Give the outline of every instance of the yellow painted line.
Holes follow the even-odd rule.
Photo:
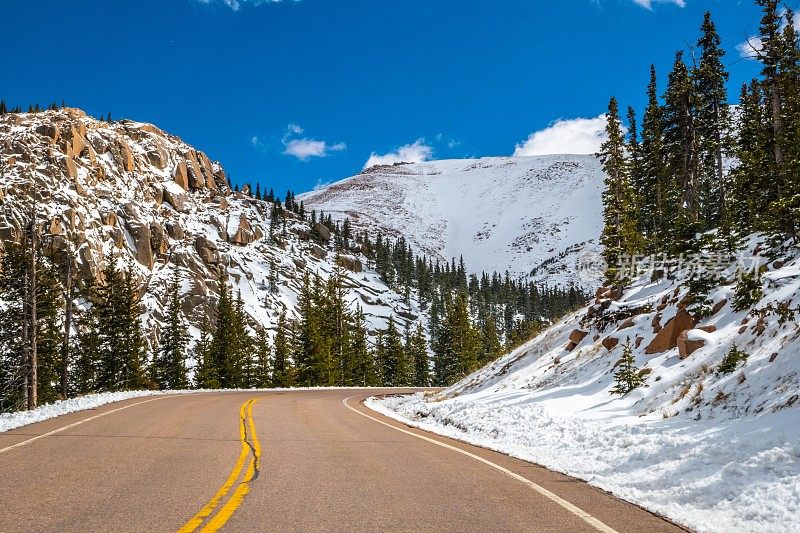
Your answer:
[[[356,396],[351,396],[343,400],[344,405],[350,410],[360,415],[397,431],[464,455],[487,465],[523,483],[541,495],[549,499],[574,515],[580,518],[599,531],[606,533],[617,533],[615,530],[583,510],[530,480],[484,458],[451,445],[395,426],[373,417],[350,406],[347,401]]]
[[[254,422],[252,416],[252,410],[253,404],[259,399],[255,399],[250,404],[248,408],[248,419],[253,453],[246,472],[243,479],[237,487],[231,497],[221,509],[216,513],[205,527],[200,531],[203,533],[214,533],[224,526],[242,502],[250,490],[250,483],[253,479],[258,468],[261,454],[260,444],[256,434]]]
[[[21,447],[46,437],[56,434],[85,423],[138,405],[167,398],[171,396],[160,396],[160,397],[137,402],[133,403],[108,411],[89,417],[62,427],[15,444],[4,448],[0,449],[0,454],[16,448]]]
[[[228,478],[213,497],[180,529],[178,533],[192,533],[211,515],[224,497],[228,494],[240,475],[251,449],[247,441],[248,433],[244,424],[247,419],[251,437],[254,441],[253,448],[254,453],[260,458],[260,447],[255,436],[255,427],[252,417],[252,406],[259,398],[252,398],[242,404],[239,415],[239,432],[241,444],[241,451],[236,463]],[[230,499],[201,531],[217,531],[226,522],[241,503],[245,495],[249,490],[249,483],[254,473],[258,459],[252,457],[242,482],[237,486]],[[225,512],[224,519],[220,519],[219,514]],[[242,493],[242,485],[248,488]],[[217,526],[212,528],[212,524],[218,524]],[[236,501],[235,505],[231,503]]]

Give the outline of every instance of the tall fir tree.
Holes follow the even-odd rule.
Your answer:
[[[693,73],[697,94],[697,125],[699,178],[700,184],[699,201],[702,207],[701,216],[703,220],[702,231],[720,226],[724,222],[728,225],[732,217],[727,205],[730,187],[724,165],[724,159],[730,150],[730,137],[731,121],[726,84],[729,78],[723,63],[724,51],[710,12],[706,12],[701,29],[702,34],[697,43],[700,54],[699,64]]]
[[[285,313],[282,313],[279,317],[274,342],[274,354],[272,362],[271,377],[271,384],[273,387],[286,388],[293,386],[293,374],[291,362],[291,344],[288,332],[288,326]]]
[[[631,256],[641,249],[642,245],[636,225],[635,212],[635,196],[629,180],[629,170],[625,152],[625,140],[616,99],[612,97],[609,103],[606,131],[607,139],[602,145],[598,154],[606,174],[604,191],[602,196],[604,211],[604,227],[601,236],[601,243],[604,247],[603,255],[607,265],[606,278],[610,284],[624,284],[627,280],[622,266],[627,256]]]
[[[673,68],[668,77],[667,88],[664,95],[664,138],[667,155],[668,173],[670,177],[666,190],[666,213],[674,215],[662,222],[668,224],[666,233],[668,237],[665,250],[674,255],[696,251],[695,237],[703,228],[700,216],[700,189],[698,178],[697,126],[696,122],[697,94],[690,72],[683,58],[683,51],[678,51],[675,56]]]
[[[180,281],[180,272],[176,267],[168,290],[167,305],[165,311],[166,321],[162,330],[159,349],[155,363],[156,370],[155,375],[158,386],[162,389],[171,389],[175,390],[186,389],[189,385],[188,381],[186,364],[188,340],[188,334],[181,308]]]
[[[659,253],[667,240],[664,225],[666,218],[666,200],[668,183],[664,142],[663,121],[663,112],[658,96],[657,76],[655,66],[650,66],[650,77],[647,89],[647,106],[643,117],[639,157],[641,177],[639,185],[635,192],[641,199],[639,203],[639,228],[647,244],[646,253]]]

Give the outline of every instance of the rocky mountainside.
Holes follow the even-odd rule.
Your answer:
[[[602,219],[601,196],[604,176],[598,161],[593,155],[558,155],[554,156],[512,157],[433,161],[422,163],[372,167],[355,176],[326,186],[301,196],[307,208],[332,214],[335,219],[350,218],[355,227],[381,228],[387,235],[404,236],[416,252],[446,261],[463,255],[467,268],[475,272],[509,272],[513,277],[533,275],[533,280],[566,286],[573,283],[589,288],[594,280],[581,280],[575,267],[577,258],[583,251],[597,251]]]
[[[74,251],[74,265],[82,283],[101,276],[105,262],[115,257],[134,271],[142,286],[145,330],[152,338],[158,335],[168,281],[174,268],[179,268],[184,278],[182,303],[194,336],[216,297],[218,280],[228,276],[235,292],[241,292],[250,321],[273,329],[282,310],[292,317],[303,272],[319,273],[325,279],[336,267],[332,250],[309,240],[309,224],[287,212],[286,230],[269,239],[270,205],[229,189],[223,168],[203,153],[152,125],[125,120],[108,123],[93,119],[76,108],[36,113],[8,114],[0,117],[0,160],[4,163],[0,188],[0,237],[3,242],[18,239],[33,211],[45,240]],[[365,258],[356,250],[338,257],[340,265],[346,269],[347,299],[364,307],[369,329],[384,328],[390,314],[404,322],[421,316],[413,299],[410,306],[401,303],[402,298],[382,284],[375,273],[364,269]],[[277,277],[277,291],[270,290],[270,277]],[[328,229],[321,225],[316,233],[329,235]]]

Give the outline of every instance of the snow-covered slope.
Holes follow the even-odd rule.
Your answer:
[[[593,305],[569,316],[518,349],[468,377],[432,400],[421,395],[373,402],[375,408],[415,425],[486,446],[571,474],[700,531],[800,531],[800,327],[796,315],[800,307],[800,254],[778,261],[757,256],[760,247],[753,238],[743,249],[740,257],[751,258],[763,271],[763,295],[757,303],[739,313],[732,308],[737,264],[731,264],[722,274],[727,281],[709,295],[713,314],[699,321],[686,311],[686,278],[653,282],[646,276],[615,301],[600,296]],[[631,340],[634,357],[647,386],[622,397],[610,394],[626,340]],[[731,373],[720,373],[720,363],[734,344],[750,356]]]
[[[598,159],[591,155],[558,155],[529,157],[498,157],[478,159],[448,160],[371,167],[360,174],[301,196],[306,208],[329,213],[339,219],[349,217],[356,227],[380,227],[389,235],[404,236],[416,251],[441,260],[463,256],[469,271],[508,272],[515,277],[530,274],[534,268],[553,259],[536,272],[536,278],[553,284],[586,283],[579,279],[574,266],[581,251],[597,249],[601,226],[603,175]]]
[[[0,117],[0,157],[5,164],[0,190],[0,243],[19,239],[36,196],[36,220],[45,239],[62,249],[69,241],[80,283],[99,278],[106,261],[113,257],[132,269],[143,287],[144,327],[151,339],[158,337],[168,281],[176,267],[183,277],[182,302],[194,336],[218,295],[218,279],[228,279],[235,293],[241,292],[252,327],[260,324],[272,332],[282,311],[292,319],[304,272],[317,273],[324,279],[335,269],[333,250],[309,241],[309,224],[288,212],[287,231],[269,240],[270,205],[229,189],[222,167],[199,151],[154,126],[127,120],[108,123],[93,119],[76,108],[36,113],[8,114]],[[380,281],[374,272],[364,268],[366,260],[357,249],[343,259],[349,302],[363,306],[369,329],[384,328],[391,314],[400,321],[424,319],[412,298],[410,307]],[[269,290],[269,278],[274,269],[277,275],[277,293]]]

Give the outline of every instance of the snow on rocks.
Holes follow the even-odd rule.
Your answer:
[[[195,338],[218,296],[218,278],[228,279],[234,294],[241,293],[251,328],[264,327],[272,337],[280,314],[285,312],[290,319],[296,317],[295,306],[305,272],[327,279],[335,269],[335,254],[328,253],[325,242],[309,242],[310,226],[292,213],[287,213],[285,234],[281,223],[274,238],[270,238],[270,204],[229,189],[223,168],[200,151],[152,125],[126,120],[111,123],[95,120],[76,108],[34,113],[9,113],[0,118],[0,155],[7,163],[0,194],[0,244],[19,235],[32,194],[37,191],[39,215],[44,230],[71,240],[80,283],[100,277],[106,260],[112,257],[131,270],[143,287],[143,325],[151,343],[160,333],[167,288],[174,269],[179,268],[182,279],[182,306]],[[370,332],[384,327],[390,315],[424,317],[414,297],[408,303],[379,279],[373,270],[363,268],[369,263],[359,249],[342,252],[339,265],[344,268],[349,302],[360,302],[364,293],[381,295],[363,309]],[[328,228],[318,224],[317,233],[327,240],[332,236]]]

